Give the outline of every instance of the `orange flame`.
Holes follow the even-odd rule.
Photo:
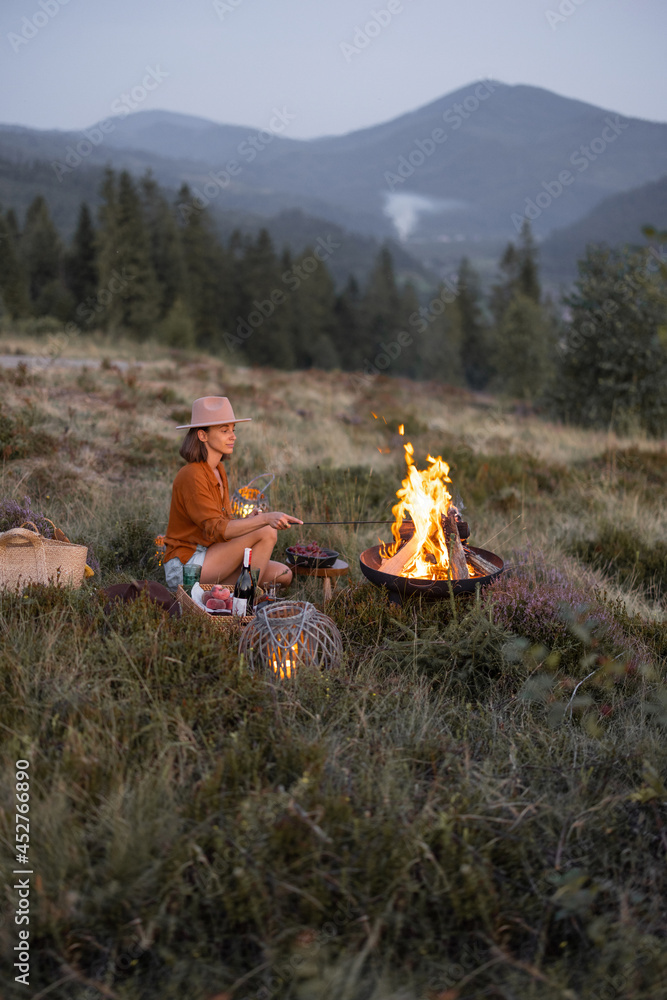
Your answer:
[[[405,431],[404,424],[400,424],[398,428],[398,431],[399,435],[404,436]]]
[[[159,535],[155,537],[154,542],[156,547],[155,552],[155,557],[159,566],[162,567],[162,562],[166,549],[166,541],[164,535]]]
[[[296,643],[289,649],[285,650],[282,654],[283,660],[274,655],[272,665],[275,674],[282,680],[289,679],[296,673],[298,650],[298,644]]]
[[[404,446],[407,469],[407,475],[397,493],[398,503],[391,509],[395,519],[392,528],[395,543],[380,546],[380,557],[386,559],[396,554],[405,540],[401,535],[401,527],[407,518],[411,519],[416,537],[416,552],[406,562],[398,575],[405,577],[435,580],[451,578],[450,562],[445,532],[442,521],[452,506],[452,498],[448,489],[450,466],[440,457],[427,456],[428,467],[422,471],[415,466],[413,445],[408,441]],[[471,577],[479,575],[469,563],[468,568]]]

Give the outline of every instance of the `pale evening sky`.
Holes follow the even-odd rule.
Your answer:
[[[78,130],[108,116],[115,101],[132,91],[141,98],[135,108],[181,111],[224,123],[262,127],[277,106],[294,116],[286,135],[303,138],[343,133],[389,120],[481,78],[535,85],[628,115],[667,122],[664,45],[667,34],[666,0],[377,0],[130,0],[3,0],[0,13],[0,123]],[[150,88],[141,85],[150,70]]]

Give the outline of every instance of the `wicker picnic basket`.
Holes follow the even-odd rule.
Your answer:
[[[225,630],[229,630],[231,626],[240,624],[245,626],[253,620],[253,616],[221,615],[210,614],[194,601],[186,591],[179,585],[176,592],[176,598],[181,605],[183,614],[193,615],[199,618],[204,618],[208,620],[214,628]],[[203,591],[209,591],[213,588],[214,584],[200,584]]]
[[[44,537],[33,522],[24,522],[32,526],[32,531],[23,526],[0,533],[0,588],[21,589],[31,583],[80,586],[84,577],[88,550],[86,546]]]

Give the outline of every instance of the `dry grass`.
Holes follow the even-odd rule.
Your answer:
[[[33,850],[41,884],[33,899],[34,988],[58,1000],[251,998],[258,1000],[474,1000],[483,996],[535,1000],[661,1000],[665,977],[665,743],[665,607],[645,590],[574,558],[570,544],[619,522],[647,543],[667,540],[660,444],[557,427],[458,390],[383,378],[360,390],[349,375],[237,369],[199,357],[175,358],[144,345],[142,363],[118,370],[101,361],[110,345],[71,343],[66,350],[89,350],[87,370],[54,364],[37,372],[1,370],[4,429],[24,412],[22,457],[7,456],[0,471],[0,496],[24,496],[76,538],[93,544],[103,575],[78,594],[35,588],[24,597],[0,596],[0,662],[4,685],[0,714],[6,761],[25,755],[34,760]],[[345,639],[343,667],[278,689],[238,663],[235,641],[196,623],[168,620],[142,603],[106,616],[93,587],[130,575],[160,577],[150,553],[152,536],[165,526],[183,419],[195,396],[228,393],[238,415],[256,418],[239,429],[232,484],[268,469],[279,475],[270,492],[275,505],[316,521],[388,516],[404,465],[397,423],[404,420],[421,465],[429,452],[450,460],[476,543],[502,553],[511,569],[504,591],[483,599],[395,609],[361,580],[357,556],[383,529],[342,526],[302,529],[305,535],[339,549],[350,562],[351,579],[328,608]],[[547,591],[572,594],[572,622],[532,619],[522,608]],[[3,772],[1,835],[9,841],[12,768]],[[500,620],[500,609],[536,632],[522,645]],[[317,582],[301,579],[291,594],[320,602]],[[580,596],[609,627],[605,633],[578,608]],[[0,926],[0,949],[11,955],[14,928]],[[520,590],[516,609],[507,601],[513,585]],[[549,635],[553,653],[538,647]]]

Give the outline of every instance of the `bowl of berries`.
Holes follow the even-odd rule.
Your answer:
[[[339,555],[337,551],[320,547],[317,542],[308,542],[287,547],[286,558],[289,565],[318,569],[330,568],[334,564]]]

